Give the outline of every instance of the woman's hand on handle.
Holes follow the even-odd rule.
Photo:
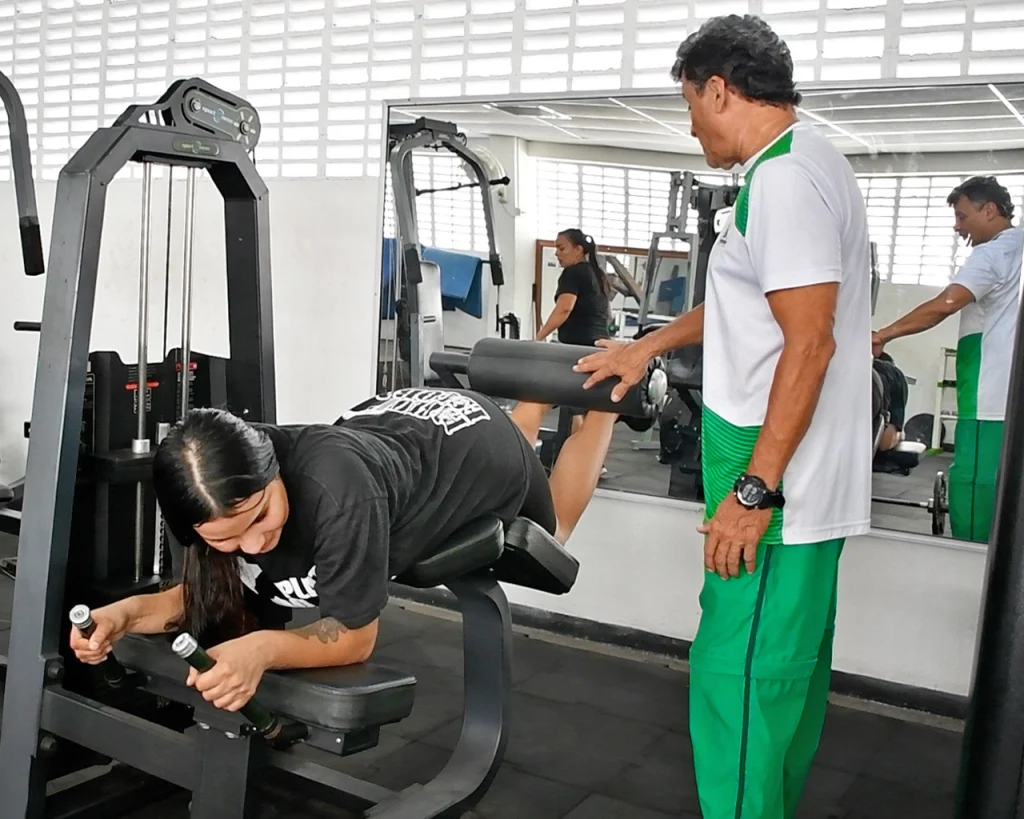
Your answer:
[[[125,600],[92,611],[91,615],[95,628],[91,636],[87,638],[76,628],[71,628],[70,645],[78,660],[86,664],[97,665],[103,662],[111,652],[114,644],[129,631],[132,620],[129,608]]]
[[[612,402],[619,402],[624,398],[629,389],[641,381],[646,374],[651,357],[647,355],[642,346],[635,343],[619,342],[608,339],[597,340],[596,345],[605,349],[580,359],[574,367],[575,372],[591,374],[582,387],[587,390],[613,376],[619,377],[619,383],[612,389],[611,396]]]
[[[214,667],[204,673],[190,667],[186,683],[189,687],[193,687],[209,702],[219,709],[230,711],[238,711],[252,699],[268,666],[261,649],[261,632],[254,632],[239,638],[230,640],[207,650],[208,656],[215,661]]]

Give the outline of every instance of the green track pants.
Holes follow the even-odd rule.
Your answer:
[[[953,538],[988,543],[996,497],[996,486],[1001,453],[1004,422],[961,419],[956,422],[954,459],[949,471],[949,508],[950,530]]]
[[[701,597],[702,617],[690,654],[690,728],[698,793],[703,819],[792,819],[818,746],[828,701],[836,605],[838,566],[843,540],[806,545],[763,545],[759,549],[756,572],[724,581],[718,575],[707,572]]]

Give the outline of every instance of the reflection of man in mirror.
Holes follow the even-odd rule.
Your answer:
[[[957,414],[954,457],[949,473],[949,511],[951,532],[954,537],[987,543],[993,512],[1011,365],[1017,324],[1024,230],[1011,224],[1014,208],[1009,192],[993,177],[972,177],[951,191],[946,201],[953,207],[956,233],[972,247],[972,253],[941,294],[921,304],[901,318],[873,334],[873,349],[876,357],[889,341],[925,331],[959,312],[960,324],[956,364]]]
[[[576,370],[592,373],[590,384],[618,375],[615,396],[640,379],[651,356],[703,341],[703,478],[707,507],[702,617],[690,654],[690,728],[701,811],[705,819],[781,819],[793,816],[818,744],[828,700],[839,559],[846,538],[869,531],[872,453],[871,398],[869,243],[865,204],[849,162],[814,125],[799,121],[790,50],[760,18],[730,16],[710,20],[680,46],[672,73],[690,109],[691,129],[712,168],[743,168],[745,183],[709,257],[705,304],[630,344],[602,343],[608,349],[582,359]]]

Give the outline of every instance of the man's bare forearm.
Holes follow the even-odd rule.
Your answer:
[[[954,283],[948,286],[937,296],[919,305],[907,314],[886,327],[876,332],[876,338],[884,344],[896,339],[916,334],[930,329],[956,313],[974,301],[973,291],[963,285]]]
[[[703,338],[704,322],[704,304],[697,307],[678,317],[668,324],[648,334],[634,343],[642,347],[646,355],[651,358],[676,349],[701,342]]]
[[[818,402],[826,372],[835,349],[835,342],[830,338],[819,341],[785,345],[778,361],[769,397],[765,420],[760,431],[748,468],[748,474],[762,478],[772,490],[777,487],[788,464],[808,429]]]
[[[183,588],[180,584],[170,589],[154,594],[140,595],[125,599],[123,603],[127,608],[131,624],[128,632],[139,634],[160,634],[172,631],[181,620],[184,612]]]
[[[933,299],[923,303],[901,318],[876,332],[883,344],[897,339],[923,332],[936,326],[948,317],[949,313],[937,300]]]

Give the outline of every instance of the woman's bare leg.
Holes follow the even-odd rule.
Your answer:
[[[510,417],[519,428],[531,447],[536,447],[541,425],[545,416],[553,407],[549,404],[541,404],[521,401],[510,413]]]
[[[569,436],[563,444],[550,475],[549,482],[558,525],[555,537],[563,546],[575,528],[591,499],[599,481],[617,417],[616,413],[590,411],[584,415],[578,431]]]

